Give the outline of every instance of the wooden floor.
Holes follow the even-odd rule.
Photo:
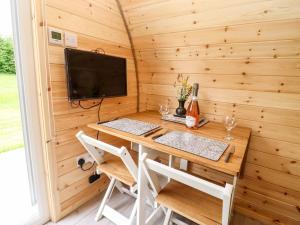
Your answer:
[[[87,203],[57,223],[49,222],[45,225],[105,225],[115,225],[109,221],[105,218],[101,219],[99,222],[95,222],[94,219],[100,202],[101,196],[92,200]],[[116,191],[115,191],[110,200],[109,205],[117,210],[121,212],[128,217],[130,213],[133,206],[134,199],[126,194],[122,194]],[[231,225],[264,225],[254,220],[253,219],[247,218],[239,214],[235,214],[232,221]],[[163,217],[161,217],[153,224],[158,225],[163,225]],[[195,223],[189,222],[190,225],[194,225]],[[150,213],[150,207],[149,209],[147,213]]]

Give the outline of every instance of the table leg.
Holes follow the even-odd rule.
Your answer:
[[[231,202],[229,214],[229,223],[232,217],[233,204],[236,187],[237,181],[237,176],[234,176],[233,181],[233,187],[231,199]]]
[[[146,216],[145,214],[146,206],[145,204],[146,200],[145,196],[146,188],[145,190],[146,177],[142,175],[143,171],[141,166],[139,164],[138,166],[138,185],[137,210],[137,225],[145,225]],[[142,157],[143,151],[143,146],[141,145],[139,145],[139,159],[143,158]]]
[[[188,167],[188,160],[182,159],[180,159],[180,169],[186,171],[187,171]]]

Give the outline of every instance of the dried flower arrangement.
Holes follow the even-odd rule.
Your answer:
[[[186,101],[190,95],[192,91],[192,85],[188,84],[189,76],[185,77],[181,74],[178,74],[176,81],[174,83],[174,87],[177,88],[177,99],[180,101]]]

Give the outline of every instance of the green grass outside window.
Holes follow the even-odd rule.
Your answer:
[[[0,74],[0,153],[6,152],[12,150],[23,147],[24,146],[23,141],[23,135],[22,131],[21,118],[18,93],[16,76],[13,74]]]

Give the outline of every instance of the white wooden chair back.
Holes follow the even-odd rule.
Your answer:
[[[121,159],[128,170],[136,182],[138,179],[138,170],[136,165],[128,151],[124,146],[120,148],[113,146],[96,139],[89,136],[85,135],[83,131],[79,131],[76,135],[76,136],[81,143],[89,153],[96,162],[98,165],[102,163],[103,163],[103,154],[105,153],[98,151],[101,150],[107,152],[121,158]]]
[[[199,178],[187,173],[165,165],[163,164],[147,158],[147,154],[144,152],[140,161],[141,165],[146,176],[154,192],[154,193],[158,194],[160,192],[161,188],[158,181],[156,174],[160,174],[168,178],[172,179],[210,195],[222,200],[223,201],[222,212],[222,225],[227,225],[229,221],[230,208],[231,204],[231,198],[233,187],[231,184],[226,184],[225,187],[215,184],[203,179]]]
[[[86,136],[82,130],[75,135],[78,139],[85,148],[96,162],[99,165],[103,163],[103,156],[105,151],[120,158],[133,178],[137,183],[138,179],[138,170],[136,165],[128,151],[125,147],[118,148],[88,136]],[[137,200],[135,203],[129,218],[126,217],[111,207],[107,204],[110,197],[115,187],[118,188],[121,193],[125,193],[125,189],[120,182],[117,177],[110,176],[111,180],[108,187],[102,200],[99,208],[96,215],[95,220],[98,221],[104,216],[106,217],[115,224],[120,225],[133,225],[135,221],[135,217],[137,210]],[[126,188],[126,194],[127,193],[134,189],[131,186],[129,191]]]

